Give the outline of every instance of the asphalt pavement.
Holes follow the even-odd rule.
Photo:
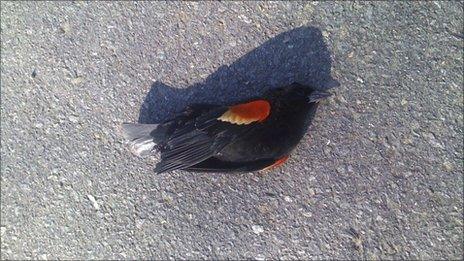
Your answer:
[[[9,2],[1,1],[1,259],[370,259],[461,259],[463,254],[463,2],[187,2]],[[237,174],[172,172],[157,175],[152,170],[160,155],[141,160],[130,154],[119,132],[122,122],[157,122],[171,116],[188,104],[198,102],[227,103],[258,95],[268,89],[294,81],[329,90],[335,94],[320,106],[313,124],[287,164],[270,172]]]

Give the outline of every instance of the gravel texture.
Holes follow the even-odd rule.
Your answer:
[[[110,2],[7,2],[1,1],[1,259],[133,259],[137,258],[168,259],[375,259],[461,259],[463,253],[463,2],[378,2],[374,3],[338,2],[208,2],[202,3]],[[229,102],[259,94],[268,88],[296,81],[324,88],[336,85],[334,79],[341,85],[331,90],[336,94],[321,105],[313,125],[286,165],[269,173],[215,174],[177,172],[155,175],[152,170],[158,156],[140,160],[130,155],[120,136],[119,125],[123,122],[153,122],[168,117],[188,103],[201,101]]]

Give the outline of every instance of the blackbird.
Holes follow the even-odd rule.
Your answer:
[[[320,101],[330,96],[330,93],[296,83],[287,86],[268,90],[262,97],[250,99],[242,102],[230,105],[195,104],[188,106],[175,117],[159,124],[123,123],[122,130],[124,137],[128,140],[131,151],[138,156],[146,156],[156,149],[161,153],[161,161],[155,166],[155,172],[160,173],[176,170],[197,171],[232,172],[248,172],[272,168],[281,165],[288,159],[291,152],[303,137],[315,114]]]

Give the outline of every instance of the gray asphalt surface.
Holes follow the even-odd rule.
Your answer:
[[[285,2],[165,3],[1,2],[1,259],[132,259],[136,258],[227,259],[362,259],[385,258],[428,259],[463,258],[463,217],[463,2],[385,3],[291,3]],[[331,77],[341,84],[331,90],[336,94],[321,105],[313,125],[286,165],[267,174],[252,173],[231,175],[176,172],[156,176],[152,170],[158,156],[139,160],[129,153],[119,134],[121,122],[150,122],[168,117],[187,103],[202,101],[228,102],[258,94],[267,89],[295,80],[323,88],[332,85]]]

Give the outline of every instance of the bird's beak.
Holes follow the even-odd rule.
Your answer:
[[[315,103],[327,98],[332,95],[331,93],[324,91],[317,90],[312,92],[311,93],[308,97],[308,102],[311,103]]]

